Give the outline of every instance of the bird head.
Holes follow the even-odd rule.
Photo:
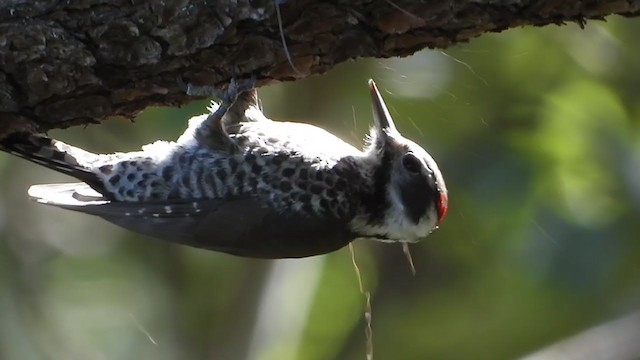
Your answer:
[[[431,155],[416,143],[404,137],[399,133],[373,80],[369,80],[369,87],[372,99],[373,115],[373,124],[368,145],[365,151],[366,157],[375,163],[372,172],[375,204],[369,204],[373,211],[365,217],[356,218],[353,224],[355,229],[362,234],[389,241],[415,241],[425,237],[439,225],[447,212],[448,200],[447,189],[440,170]]]

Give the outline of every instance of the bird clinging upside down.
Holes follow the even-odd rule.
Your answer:
[[[186,132],[175,142],[157,141],[136,152],[108,154],[94,154],[40,135],[22,134],[14,135],[0,142],[0,149],[79,179],[80,183],[34,185],[29,190],[29,195],[38,202],[98,216],[130,230],[163,240],[247,257],[268,258],[304,257],[327,253],[341,248],[356,238],[411,242],[427,236],[442,220],[447,210],[448,195],[444,180],[433,158],[420,146],[405,138],[398,132],[374,82],[369,80],[374,120],[367,146],[359,150],[323,129],[309,124],[271,121],[259,110],[255,88],[243,89],[234,82],[228,88],[221,104],[213,104],[211,113],[191,118]]]

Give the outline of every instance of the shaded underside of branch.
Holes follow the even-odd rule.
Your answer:
[[[423,48],[445,48],[483,34],[525,25],[560,24],[571,20],[582,24],[588,19],[599,19],[611,14],[636,15],[640,8],[640,2],[628,0],[579,1],[575,0],[400,1],[396,0],[346,1],[278,0],[195,0],[82,0],[70,1],[42,0],[36,1],[6,0],[0,3],[0,137],[10,132],[43,130],[97,122],[109,116],[132,116],[149,105],[180,105],[194,99],[185,92],[185,84],[199,86],[219,86],[234,78],[257,77],[259,87],[275,81],[286,81],[322,73],[347,60],[366,57],[380,58],[409,55]]]

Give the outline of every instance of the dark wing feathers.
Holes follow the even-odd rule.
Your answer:
[[[309,217],[303,214],[283,214],[264,206],[257,200],[250,197],[220,200],[200,200],[184,202],[142,203],[109,201],[83,183],[69,184],[35,185],[30,188],[29,194],[33,199],[41,203],[98,216],[117,225],[148,236],[171,242],[248,257],[267,258],[278,258],[301,257],[323,254],[339,249],[353,240],[353,235],[342,220],[327,217]]]

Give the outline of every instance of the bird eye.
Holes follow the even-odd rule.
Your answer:
[[[418,158],[414,155],[410,153],[405,155],[404,155],[402,159],[402,164],[403,166],[409,173],[414,174],[418,174],[421,172],[422,164]]]

